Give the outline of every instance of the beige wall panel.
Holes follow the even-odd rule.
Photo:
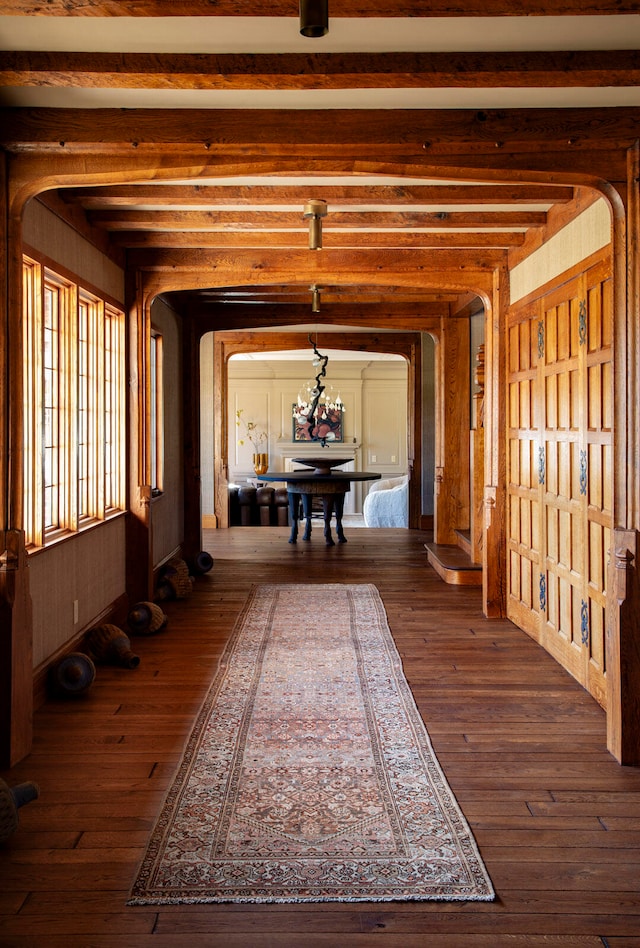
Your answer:
[[[605,199],[599,199],[559,233],[548,241],[534,253],[511,270],[510,275],[510,298],[511,304],[521,299],[573,267],[608,244],[611,239],[611,221],[609,208]]]
[[[124,516],[117,517],[43,550],[29,557],[30,588],[33,604],[33,624],[34,668],[39,666],[114,602],[125,590]],[[78,618],[74,623],[74,604],[77,600]]]
[[[65,223],[36,199],[32,199],[26,206],[23,221],[23,238],[25,243],[57,262],[63,267],[121,304],[124,300],[124,271],[96,248],[85,240],[72,228]]]

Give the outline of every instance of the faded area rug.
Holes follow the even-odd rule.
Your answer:
[[[369,584],[289,584],[256,586],[242,612],[190,738],[180,770],[168,794],[130,898],[129,905],[181,903],[430,900],[493,900],[494,892],[473,837],[438,764],[404,675],[377,589]]]

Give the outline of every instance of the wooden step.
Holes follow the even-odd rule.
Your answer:
[[[457,545],[439,544],[430,542],[424,544],[430,564],[442,579],[448,584],[467,585],[482,585],[482,564],[474,564],[467,553]]]
[[[471,558],[472,553],[471,536],[470,530],[466,530],[456,529],[455,531],[457,539],[457,545]]]

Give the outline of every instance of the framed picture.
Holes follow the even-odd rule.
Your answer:
[[[340,408],[321,407],[316,416],[316,439],[325,437],[328,442],[343,442],[343,418],[344,410]],[[293,442],[308,442],[312,441],[309,429],[309,424],[306,418],[309,408],[300,408],[295,402],[292,407],[293,421]]]

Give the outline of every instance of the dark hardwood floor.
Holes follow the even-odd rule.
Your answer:
[[[346,546],[325,547],[318,526],[311,542],[289,546],[284,528],[241,528],[205,532],[205,547],[215,556],[214,570],[198,580],[190,599],[164,604],[171,621],[162,634],[132,640],[142,662],[135,671],[101,666],[92,690],[76,700],[51,700],[36,714],[34,747],[31,756],[3,777],[11,784],[30,778],[40,784],[41,798],[20,810],[20,828],[0,849],[0,944],[5,948],[202,948],[293,948],[377,946],[381,948],[493,948],[497,946],[566,946],[624,948],[640,945],[640,770],[621,768],[605,750],[605,715],[587,693],[526,635],[506,620],[484,620],[479,589],[444,585],[428,565],[423,545],[429,535],[416,531],[351,529]],[[348,903],[126,907],[126,898],[165,792],[181,758],[183,746],[234,621],[253,582],[373,582],[380,591],[409,680],[441,764],[476,837],[498,896],[494,903]]]

